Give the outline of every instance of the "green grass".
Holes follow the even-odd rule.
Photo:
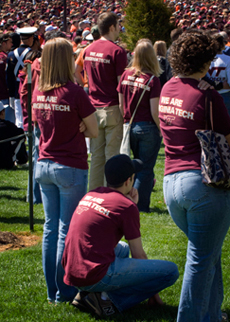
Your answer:
[[[62,321],[75,322],[106,321],[104,320],[127,322],[132,321],[175,322],[185,262],[187,242],[186,238],[173,222],[167,211],[164,201],[162,186],[164,167],[164,152],[162,147],[160,151],[155,169],[157,182],[151,197],[151,213],[141,213],[141,230],[144,248],[149,258],[162,259],[174,261],[178,265],[180,276],[175,285],[161,292],[161,296],[166,305],[161,308],[148,310],[145,302],[123,313],[107,319],[100,319],[86,312],[82,312],[67,304],[61,304],[57,306],[47,304],[46,297],[46,287],[42,269],[41,252],[41,243],[28,249],[12,250],[0,253],[0,322],[30,322],[34,321],[41,322],[55,322]],[[28,170],[18,168],[10,171],[0,170],[1,181],[0,186],[0,231],[23,232],[29,233],[29,206],[26,202],[26,194],[28,175]],[[228,234],[224,243],[222,260],[225,295],[223,306],[223,310],[230,314],[230,281],[228,271],[230,256],[230,235]],[[42,205],[34,205],[34,234],[42,235],[42,228],[44,217]]]

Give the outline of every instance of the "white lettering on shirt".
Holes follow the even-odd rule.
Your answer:
[[[166,114],[170,114],[185,118],[186,119],[194,120],[194,113],[182,109],[177,107],[182,107],[183,103],[183,100],[175,98],[171,98],[167,97],[162,96],[160,102],[159,107],[159,111],[162,113]],[[169,105],[162,105],[164,104],[171,104]],[[171,119],[176,119],[174,118],[173,118]]]
[[[84,201],[80,201],[79,204],[80,205],[84,206],[91,207],[92,202],[87,201],[83,200]]]
[[[95,203],[93,203],[91,207],[93,209],[94,209],[100,213],[105,215],[108,216],[110,212],[111,211],[109,211],[105,208]]]
[[[70,112],[70,106],[68,105],[48,104],[50,103],[33,103],[33,108],[36,109],[50,110],[54,111],[69,112]],[[45,96],[37,96],[37,100],[38,102],[40,101],[44,102],[48,100],[46,99],[48,98],[49,101],[56,102],[57,97],[50,97],[45,98]]]
[[[144,89],[146,85],[143,84],[136,81],[135,82],[127,80],[124,80],[120,83],[123,85],[128,85],[141,88]],[[148,85],[146,88],[147,91],[150,91],[150,87]]]
[[[95,197],[88,195],[84,197],[84,200],[82,200],[79,202],[79,206],[84,206],[95,210],[99,213],[108,216],[110,212],[110,211],[104,207],[100,205],[104,200],[105,199]]]
[[[85,61],[92,61],[101,63],[110,64],[110,59],[106,59],[94,57],[87,56],[86,58],[85,56]]]
[[[162,96],[161,99],[161,103],[164,104],[169,104],[169,97],[166,97]]]
[[[93,197],[89,195],[88,194],[85,198],[85,200],[90,200],[100,204],[105,200],[101,198],[99,198]]]
[[[44,95],[38,95],[37,97],[37,101],[40,102],[46,102],[57,103],[57,96],[47,96],[47,97]]]

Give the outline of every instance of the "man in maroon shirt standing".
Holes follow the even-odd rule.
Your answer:
[[[5,119],[10,121],[13,123],[15,122],[15,118],[14,111],[9,105],[9,93],[6,80],[6,69],[7,53],[11,50],[12,44],[12,40],[10,36],[10,32],[5,33],[1,32],[0,33],[0,90],[0,100],[3,104],[5,107]]]
[[[101,35],[100,39],[92,43],[84,52],[84,69],[88,77],[89,91],[89,97],[93,106],[97,109],[96,113],[99,129],[99,134],[97,138],[91,140],[91,151],[92,155],[90,172],[89,189],[91,190],[104,185],[104,166],[106,161],[113,156],[119,153],[120,146],[122,138],[122,133],[123,119],[119,109],[118,94],[116,90],[120,77],[124,70],[127,64],[127,56],[125,50],[114,43],[119,35],[119,24],[118,17],[115,13],[107,12],[100,15],[97,21],[99,31]]]
[[[133,186],[135,172],[141,171],[142,164],[141,160],[131,160],[127,155],[121,154],[115,156],[108,160],[105,166],[105,175],[108,187],[100,187],[86,194],[79,203],[73,215],[65,243],[65,248],[62,260],[62,264],[65,270],[64,282],[69,285],[76,286],[80,291],[72,302],[73,306],[87,308],[98,315],[111,315],[117,310],[121,312],[149,298],[149,304],[163,304],[157,293],[173,284],[177,280],[179,273],[176,265],[172,262],[161,260],[148,260],[141,241],[139,212],[136,204],[138,200],[138,192]],[[124,236],[128,244],[119,240]],[[128,258],[130,249],[132,258]]]

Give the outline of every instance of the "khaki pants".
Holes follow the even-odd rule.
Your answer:
[[[95,189],[100,186],[105,186],[106,184],[104,177],[104,166],[107,160],[113,156],[119,154],[119,152],[123,134],[123,119],[119,109],[119,105],[114,105],[116,106],[105,107],[101,109],[97,109],[96,114],[97,119],[98,123],[99,131],[98,137],[91,139],[90,150],[92,154],[91,161],[90,175],[89,184],[89,190]]]

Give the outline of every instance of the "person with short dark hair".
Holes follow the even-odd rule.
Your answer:
[[[208,34],[202,31],[194,31],[183,33],[170,47],[170,62],[174,75],[162,88],[159,105],[159,115],[161,131],[165,146],[165,168],[163,188],[165,201],[169,212],[176,225],[184,232],[188,239],[187,256],[177,318],[177,322],[187,322],[222,321],[221,305],[223,300],[223,287],[221,265],[221,251],[224,239],[230,226],[230,190],[218,189],[206,185],[202,182],[201,165],[201,150],[199,141],[195,134],[196,130],[205,129],[206,122],[209,124],[205,110],[206,106],[207,92],[198,88],[199,81],[208,72],[211,62],[217,54],[217,47],[216,40]],[[230,118],[221,96],[216,90],[209,90],[212,100],[213,130],[224,135],[230,147]]]
[[[121,312],[149,298],[149,304],[162,304],[158,292],[174,284],[179,275],[177,267],[174,263],[162,260],[148,260],[141,241],[139,212],[137,207],[138,195],[137,190],[133,188],[134,174],[142,169],[142,162],[136,159],[132,160],[126,155],[120,154],[109,159],[105,165],[105,175],[108,187],[100,187],[87,193],[78,204],[72,218],[66,240],[62,263],[65,271],[64,280],[66,284],[76,286],[80,291],[72,303],[75,307],[88,309],[100,316],[113,314],[117,310]],[[120,241],[123,236],[128,240],[128,244]],[[128,257],[131,250],[132,258]]]
[[[104,185],[104,167],[106,160],[119,153],[120,146],[122,138],[122,129],[123,123],[122,116],[119,110],[118,94],[116,90],[120,77],[124,70],[127,64],[127,58],[126,51],[115,43],[120,31],[118,17],[115,13],[107,12],[100,15],[97,21],[98,29],[102,38],[92,43],[84,52],[83,56],[84,62],[84,69],[88,77],[89,95],[91,102],[96,109],[96,114],[99,127],[99,134],[97,138],[91,140],[90,149],[92,154],[91,161],[89,188],[90,190]]]

